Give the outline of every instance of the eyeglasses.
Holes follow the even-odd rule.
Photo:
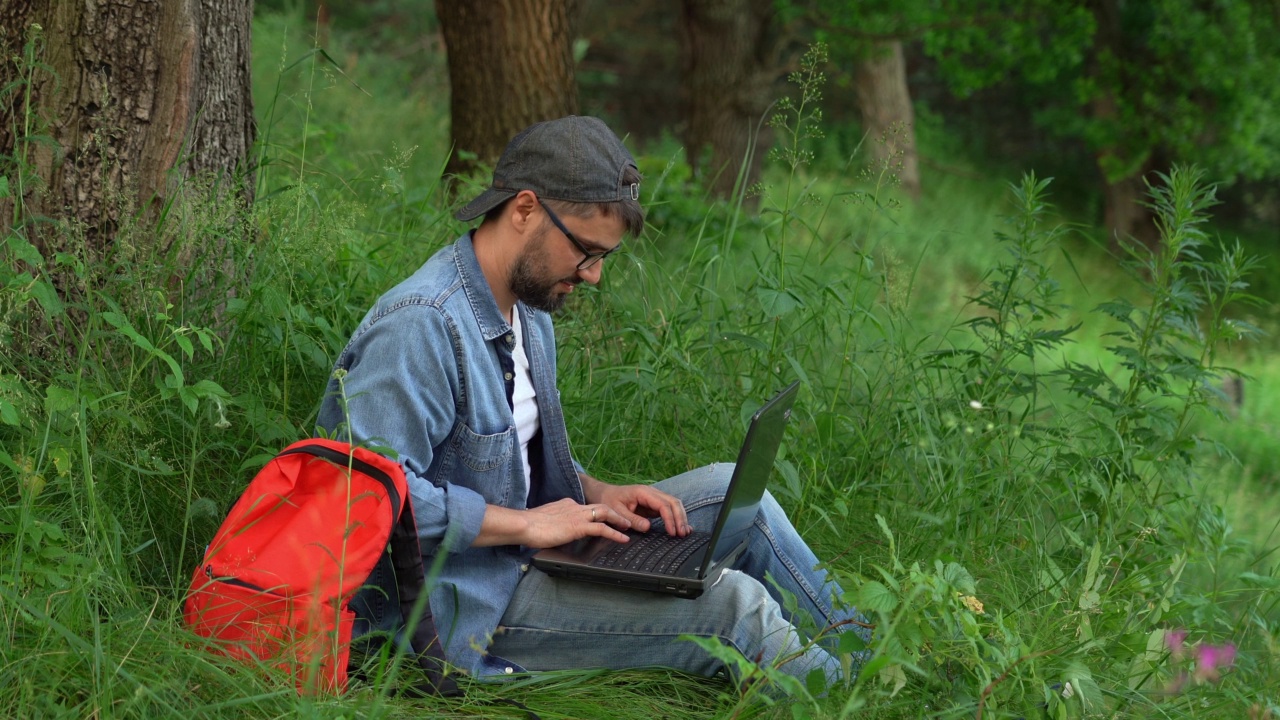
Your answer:
[[[557,228],[574,246],[580,252],[586,257],[577,265],[577,270],[585,270],[594,266],[620,248],[618,247],[603,251],[592,251],[587,249],[564,225],[558,217],[540,198],[540,203],[552,222]]]

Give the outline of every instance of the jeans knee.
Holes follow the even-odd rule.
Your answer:
[[[746,654],[758,654],[764,647],[780,640],[779,634],[794,633],[794,629],[783,617],[779,606],[759,580],[739,571],[725,570],[714,586],[719,590],[716,598],[730,618],[732,641]]]
[[[655,486],[680,498],[687,507],[698,507],[710,502],[718,503],[725,496],[735,465],[731,463],[712,463],[661,481]]]
[[[726,492],[731,480],[735,467],[734,463],[719,462],[707,465],[698,470],[697,483],[705,494],[715,494],[723,496]]]

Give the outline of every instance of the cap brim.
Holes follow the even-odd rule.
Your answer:
[[[454,217],[460,221],[467,222],[483,215],[517,194],[515,190],[501,190],[494,188],[490,188],[456,212]]]

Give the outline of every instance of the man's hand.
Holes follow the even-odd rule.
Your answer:
[[[586,537],[600,536],[619,542],[627,542],[629,537],[621,531],[632,528],[632,522],[608,505],[600,503],[580,504],[573,499],[565,498],[552,503],[524,510],[517,510],[494,505],[487,506],[480,532],[472,546],[521,545],[537,549],[554,547]]]
[[[519,510],[493,505],[487,506],[480,531],[473,546],[520,545],[537,549],[553,547],[586,537],[599,536],[626,543],[629,538],[621,531],[631,529],[646,532],[650,527],[650,518],[661,517],[668,534],[684,537],[692,531],[683,504],[678,498],[647,485],[617,486],[602,482],[584,474],[580,474],[587,505],[568,498],[525,510]]]
[[[682,537],[688,535],[692,530],[681,500],[649,485],[613,485],[605,483],[583,473],[579,473],[587,503],[599,503],[611,508],[616,514],[630,522],[631,527],[644,533],[650,529],[650,517],[661,517],[668,534]]]

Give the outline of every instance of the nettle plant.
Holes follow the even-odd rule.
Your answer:
[[[1254,336],[1256,328],[1228,317],[1228,311],[1253,302],[1244,278],[1257,263],[1232,246],[1207,253],[1203,225],[1215,194],[1195,170],[1177,168],[1149,192],[1163,241],[1155,252],[1131,245],[1123,263],[1133,281],[1133,299],[1111,300],[1082,315],[1065,305],[1043,257],[1059,243],[1061,227],[1045,227],[1047,181],[1028,176],[1013,191],[1016,209],[1009,233],[998,235],[1010,257],[987,274],[953,348],[915,355],[915,393],[901,403],[901,423],[920,438],[902,457],[915,517],[929,518],[912,531],[917,546],[972,559],[971,567],[986,566],[1010,613],[989,637],[1003,640],[976,652],[940,659],[937,644],[886,643],[887,631],[877,628],[877,654],[901,653],[903,667],[916,667],[932,654],[953,704],[976,708],[1046,709],[1054,716],[1128,710],[1177,697],[1161,679],[1172,653],[1160,641],[1169,626],[1194,625],[1210,649],[1253,622],[1267,626],[1263,610],[1236,614],[1220,598],[1195,590],[1183,578],[1187,565],[1205,559],[1219,573],[1223,552],[1243,552],[1222,533],[1221,511],[1196,503],[1191,495],[1198,459],[1193,420],[1205,411],[1215,412],[1216,383],[1230,370],[1217,362],[1222,344]],[[1111,326],[1101,341],[1114,362],[1092,364],[1055,358],[1084,324]],[[1193,673],[1200,681],[1220,678],[1226,651],[1213,654],[1214,669]],[[1232,591],[1260,598],[1266,583],[1261,581]],[[1226,690],[1203,681],[1194,690],[1209,695]]]

